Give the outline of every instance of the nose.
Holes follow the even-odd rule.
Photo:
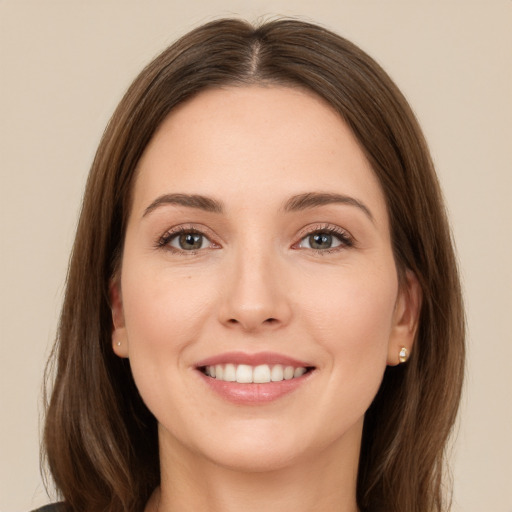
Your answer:
[[[275,255],[266,253],[262,251],[247,251],[237,257],[229,272],[229,277],[225,280],[222,301],[219,314],[221,323],[230,328],[238,328],[248,332],[256,332],[260,330],[276,329],[288,324],[292,315],[292,310],[285,277]]]

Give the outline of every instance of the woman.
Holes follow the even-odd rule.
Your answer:
[[[56,378],[47,413],[45,443],[48,465],[68,511],[272,510],[285,508],[326,511],[442,511],[447,504],[443,495],[444,449],[458,409],[464,361],[464,327],[461,294],[449,230],[435,173],[423,136],[405,99],[381,68],[356,46],[320,27],[293,20],[274,21],[255,28],[240,20],[218,20],[192,31],[156,58],[132,84],[107,127],[90,173],[71,261],[56,349]]]

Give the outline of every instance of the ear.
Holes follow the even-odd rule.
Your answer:
[[[406,270],[404,282],[401,284],[396,303],[393,318],[393,324],[388,347],[387,365],[394,366],[399,364],[399,354],[401,349],[405,347],[410,355],[411,354],[418,326],[422,300],[422,292],[421,287],[415,274],[411,270]]]
[[[124,358],[128,358],[128,344],[121,293],[119,279],[115,279],[113,278],[109,285],[109,292],[113,323],[112,338],[112,345],[114,353],[118,356]]]

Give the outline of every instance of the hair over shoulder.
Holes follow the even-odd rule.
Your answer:
[[[394,255],[401,280],[407,269],[415,273],[422,288],[423,300],[414,350],[408,364],[387,368],[379,391],[365,417],[356,499],[362,512],[440,512],[447,507],[449,496],[443,496],[446,442],[455,420],[460,398],[464,366],[464,315],[456,260],[440,189],[424,137],[413,113],[400,91],[378,64],[354,44],[324,28],[302,21],[282,19],[253,26],[242,20],[226,19],[211,22],[188,33],[153,60],[132,83],[106,128],[90,171],[71,259],[57,339],[46,374],[56,374],[48,404],[43,446],[51,473],[68,509],[77,512],[140,512],[160,480],[156,421],[143,402],[132,379],[128,361],[116,357],[111,349],[112,321],[109,299],[109,283],[119,267],[137,163],[157,128],[173,108],[207,88],[253,84],[275,84],[304,88],[320,96],[335,109],[353,131],[380,182],[388,207]]]

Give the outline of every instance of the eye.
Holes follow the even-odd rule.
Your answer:
[[[333,249],[345,247],[350,247],[354,244],[347,232],[335,230],[330,228],[328,229],[323,229],[312,232],[301,239],[297,247],[302,248],[311,249],[317,251],[327,251]]]
[[[341,241],[331,234],[327,233],[315,233],[303,238],[299,244],[299,247],[304,248],[308,248],[317,250],[330,249],[341,245]]]
[[[209,240],[203,235],[199,233],[193,232],[187,232],[174,235],[168,243],[172,247],[174,247],[183,250],[197,250],[205,248],[209,245]]]
[[[215,245],[202,233],[193,229],[184,229],[186,228],[175,231],[166,233],[158,242],[157,247],[166,248],[172,251],[179,252],[194,252],[200,250],[209,248]]]

